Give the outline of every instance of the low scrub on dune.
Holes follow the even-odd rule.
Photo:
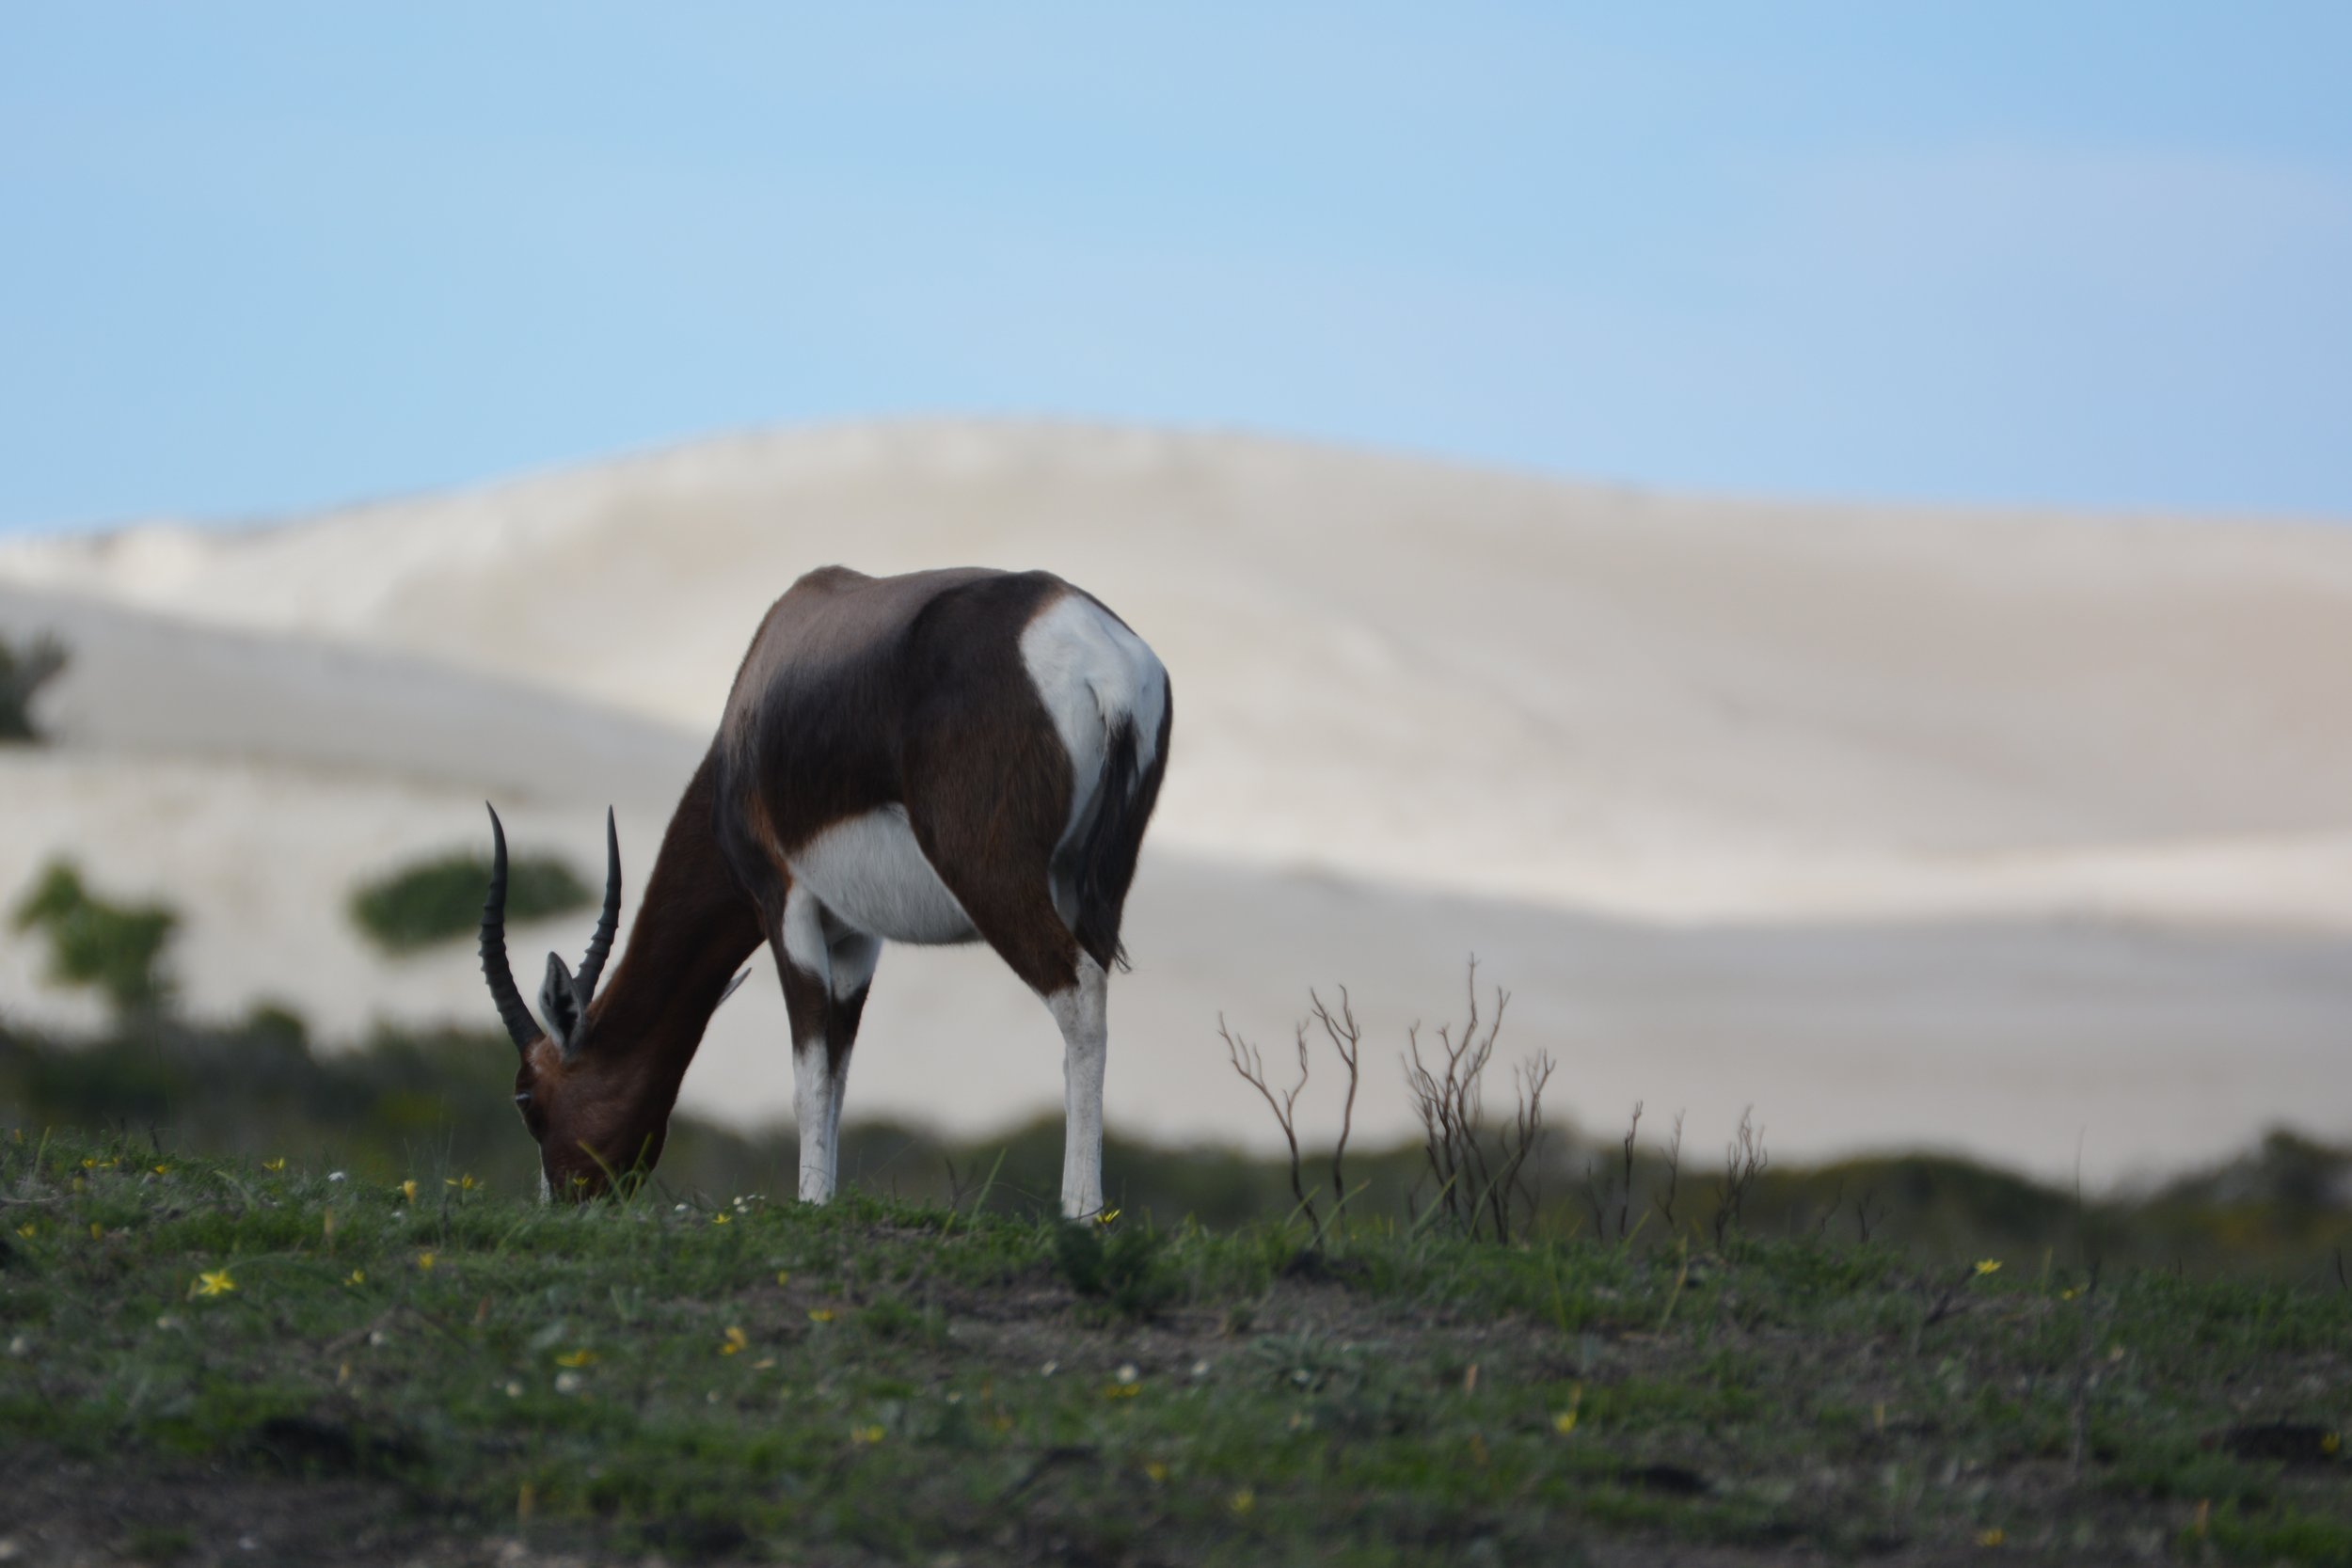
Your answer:
[[[1084,1563],[1967,1560],[2352,1563],[2352,1291],[2109,1267],[1925,1263],[1879,1243],[1682,1235],[1663,1249],[1567,1238],[1500,1245],[1438,1228],[1327,1227],[1312,1252],[1303,1220],[1217,1228],[1127,1213],[1080,1231],[1050,1218],[856,1194],[822,1210],[736,1194],[543,1208],[444,1164],[382,1180],[290,1158],[208,1159],[151,1139],[0,1128],[0,1537],[73,1560],[600,1561]]]
[[[38,692],[65,670],[69,661],[65,646],[52,636],[38,634],[21,642],[0,636],[0,743],[31,743],[42,738],[33,718],[33,701]]]
[[[402,867],[359,886],[352,895],[349,914],[358,927],[387,952],[398,954],[472,935],[478,929],[492,868],[489,857],[469,851],[455,851]],[[544,854],[524,854],[511,859],[506,909],[510,918],[517,924],[568,912],[588,906],[592,892],[577,872],[561,858]]]
[[[12,911],[11,927],[17,933],[44,937],[50,949],[49,974],[56,984],[94,988],[119,1015],[154,1015],[170,1005],[174,989],[163,957],[180,920],[176,912],[163,905],[117,903],[91,894],[74,863],[59,859],[49,863]]]

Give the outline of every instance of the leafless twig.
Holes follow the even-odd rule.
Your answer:
[[[1728,1231],[1740,1224],[1746,1198],[1770,1163],[1760,1130],[1753,1125],[1751,1107],[1743,1111],[1735,1135],[1727,1145],[1724,1169],[1717,1183],[1718,1207],[1712,1221],[1717,1251],[1724,1249]]]
[[[1866,1246],[1869,1243],[1873,1220],[1870,1207],[1872,1199],[1875,1196],[1876,1186],[1867,1186],[1856,1201],[1855,1208],[1858,1242]],[[1877,1217],[1883,1219],[1885,1213],[1883,1208]]]
[[[1679,1163],[1685,1113],[1678,1111],[1675,1117],[1672,1135],[1665,1151],[1665,1174],[1663,1193],[1653,1195],[1653,1203],[1661,1213],[1670,1230],[1675,1229],[1676,1222],[1674,1211],[1678,1192]]]
[[[1814,1238],[1818,1242],[1825,1238],[1827,1229],[1842,1203],[1845,1180],[1842,1174],[1837,1180],[1831,1198],[1821,1211],[1814,1229]]]
[[[1352,1012],[1352,1004],[1345,985],[1339,988],[1340,1009],[1336,1017],[1314,990],[1310,990],[1311,1016],[1323,1027],[1346,1073],[1346,1088],[1340,1133],[1331,1157],[1331,1179],[1335,1221],[1340,1217],[1347,1201],[1343,1177],[1343,1157],[1352,1129],[1352,1115],[1359,1082],[1360,1031]],[[1304,1050],[1302,1023],[1302,1063]]]
[[[1296,1133],[1295,1114],[1296,1101],[1310,1079],[1310,1067],[1304,1024],[1299,1025],[1295,1038],[1300,1079],[1291,1088],[1278,1095],[1267,1079],[1263,1055],[1256,1046],[1229,1029],[1221,1013],[1218,1020],[1218,1034],[1228,1047],[1229,1059],[1235,1071],[1265,1099],[1285,1137],[1289,1151],[1289,1174],[1294,1195],[1319,1239],[1323,1224],[1302,1178],[1302,1157]]]

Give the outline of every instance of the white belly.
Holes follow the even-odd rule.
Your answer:
[[[787,858],[796,883],[811,892],[834,916],[854,928],[882,939],[922,944],[953,943],[974,940],[977,934],[966,913],[920,851],[901,806],[894,804],[834,825]]]

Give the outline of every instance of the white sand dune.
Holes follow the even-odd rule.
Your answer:
[[[190,626],[105,604],[0,587],[0,627],[56,635],[72,650],[70,665],[40,699],[43,731],[56,744],[76,754],[267,763],[381,781],[442,784],[513,798],[552,795],[568,802],[597,797],[663,810],[702,752],[702,741],[679,730],[488,675],[456,673],[402,655],[322,641],[300,635],[258,635]]]
[[[639,871],[765,603],[809,565],[1043,564],[1100,594],[1158,648],[1177,684],[1176,758],[1131,922],[1138,972],[1116,989],[1112,1115],[1139,1131],[1262,1142],[1271,1127],[1224,1073],[1215,1015],[1282,1039],[1308,984],[1352,980],[1384,1042],[1361,1122],[1375,1135],[1408,1125],[1387,1055],[1407,1020],[1452,1008],[1468,950],[1517,993],[1515,1036],[1564,1056],[1563,1091],[1580,1116],[1689,1107],[1692,1138],[1710,1146],[1749,1101],[1790,1155],[1923,1140],[2058,1168],[2113,1175],[2217,1152],[2272,1120],[2351,1132],[2352,727],[2341,721],[2341,673],[2352,667],[2352,529],[1677,501],[1248,437],[936,422],[746,436],[548,476],[235,532],[161,526],[0,546],[0,630],[58,626],[79,658],[47,712],[69,744],[0,759],[0,897],[54,850],[83,854],[102,886],[162,891],[191,912],[183,967],[199,1010],[282,994],[336,1032],[372,1017],[487,1017],[465,951],[387,967],[358,945],[339,915],[352,879],[415,851],[478,840],[483,794],[516,801],[516,836],[595,861],[601,803],[615,800]],[[879,980],[850,1105],[976,1131],[1059,1100],[1051,1025],[987,954],[893,952]],[[741,1120],[789,1103],[780,1010],[768,981],[728,1005],[689,1101]],[[75,1005],[41,988],[28,954],[0,948],[0,1007],[47,1018]]]
[[[1213,853],[1671,920],[1827,918],[1979,911],[2015,896],[2039,909],[2111,909],[2119,875],[2168,907],[2240,918],[2352,924],[2352,894],[2269,886],[2315,836],[2342,866],[2352,802],[2352,727],[2336,721],[2340,672],[2352,667],[2352,530],[1678,501],[1248,437],[1008,424],[913,423],[766,434],[237,534],[160,527],[0,549],[0,578],[242,628],[385,648],[541,685],[707,735],[750,629],[771,596],[811,564],[840,560],[878,573],[945,562],[1050,566],[1100,594],[1151,640],[1175,673],[1183,735],[1159,831],[1165,841]],[[2053,857],[2021,877],[2019,853]]]

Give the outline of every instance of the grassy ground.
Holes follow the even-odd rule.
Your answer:
[[[0,1541],[23,1561],[694,1560],[844,1562],[1628,1562],[2122,1560],[2352,1563],[2352,1291],[2111,1270],[2098,1280],[2040,1258],[1928,1269],[1893,1251],[1813,1240],[1631,1249],[1576,1240],[1507,1249],[1377,1225],[1306,1259],[1295,1229],[1159,1227],[1135,1212],[1093,1228],[853,1196],[822,1212],[755,1197],[701,1206],[651,1198],[563,1213],[432,1170],[408,1186],[40,1132],[0,1137]]]

